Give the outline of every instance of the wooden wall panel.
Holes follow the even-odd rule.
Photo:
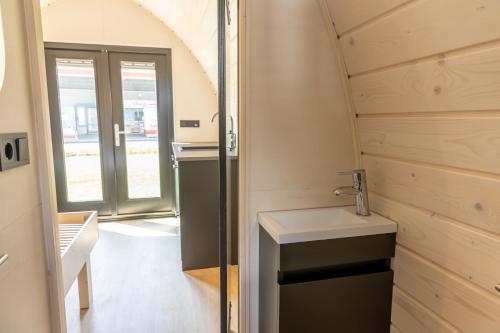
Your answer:
[[[414,0],[386,10],[384,1],[377,12],[364,2],[362,7],[357,6],[358,1],[329,0],[330,14],[339,33],[342,52],[348,73],[358,132],[362,167],[367,169],[371,206],[374,211],[399,223],[397,256],[394,262],[395,286],[392,321],[395,329],[402,332],[500,332],[500,293],[494,289],[500,282],[500,177],[500,57],[500,0]]]
[[[500,295],[494,288],[500,281],[500,238],[478,231],[429,211],[415,208],[370,192],[370,204],[372,209],[398,223],[398,231],[397,242],[416,253],[458,275],[476,285],[485,289],[500,300]]]
[[[31,76],[26,37],[26,17],[23,4],[28,1],[1,1],[1,8],[4,33],[6,66],[5,79],[0,90],[0,133],[28,132],[31,164],[0,173],[0,255],[9,254],[9,259],[0,266],[0,333],[19,332],[31,332],[44,333],[55,332],[55,327],[51,327],[51,319],[47,268],[45,264],[44,237],[42,226],[41,200],[39,182],[39,157],[36,143],[37,135],[34,124],[34,112],[32,102]]]
[[[356,110],[360,114],[397,113],[420,112],[484,110],[500,110],[500,48],[496,46],[491,48],[482,49],[453,56],[438,56],[431,60],[392,69],[352,78],[352,95]]]
[[[398,246],[396,252],[396,258],[394,263],[395,273],[395,283],[404,291],[426,306],[439,316],[452,323],[459,329],[465,332],[477,333],[500,332],[500,300],[472,286],[465,281],[455,276],[427,261]]]
[[[392,316],[394,324],[403,332],[408,333],[432,333],[436,332],[449,333],[458,333],[460,331],[433,313],[397,287],[395,287],[393,297]]]
[[[337,33],[341,35],[348,30],[358,26],[396,7],[408,2],[409,0],[379,0],[375,1],[357,0],[344,1],[342,0],[327,0],[329,11],[334,20]]]
[[[497,16],[500,11],[500,0],[423,0],[414,2],[382,19],[342,37],[341,42],[348,71],[351,75],[444,52],[494,40],[500,38],[500,21]]]
[[[364,155],[362,162],[367,171],[368,185],[374,191],[390,198],[396,198],[401,201],[415,206],[425,208],[429,210],[479,228],[493,232],[500,235],[500,207],[498,203],[500,191],[500,180],[496,179],[458,172],[449,169],[439,168]]]
[[[358,118],[358,124],[360,145],[363,152],[448,166],[500,174],[500,111],[497,117],[442,117],[424,118],[420,117],[410,118],[406,117],[390,118]]]
[[[246,16],[245,69],[248,74],[242,81],[246,91],[243,121],[245,133],[241,136],[244,158],[241,166],[248,172],[243,173],[245,217],[244,230],[246,247],[240,273],[247,282],[243,287],[246,295],[246,333],[258,333],[258,224],[256,213],[260,211],[283,210],[341,205],[347,202],[332,195],[331,189],[346,183],[346,177],[336,175],[334,170],[350,170],[355,168],[355,154],[353,149],[348,102],[343,89],[343,78],[339,76],[341,62],[337,59],[324,20],[324,13],[316,1],[264,0],[250,0],[244,5]],[[341,143],[332,147],[331,142]]]
[[[401,333],[401,331],[393,325],[391,325],[390,332],[391,333]]]

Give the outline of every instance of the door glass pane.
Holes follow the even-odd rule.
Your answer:
[[[92,60],[80,59],[56,59],[57,79],[64,153],[68,202],[74,202],[103,201],[102,178],[98,114],[96,104],[96,89],[94,64]]]
[[[156,73],[155,62],[135,62],[121,61],[121,70],[123,105],[123,113],[125,132],[127,172],[128,192],[128,197],[132,199],[161,197],[159,151],[157,91],[156,82]]]

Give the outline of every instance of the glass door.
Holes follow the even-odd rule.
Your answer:
[[[114,168],[114,162],[111,138],[106,130],[110,123],[110,115],[103,112],[107,107],[108,103],[101,92],[106,86],[106,79],[102,75],[105,65],[103,54],[99,52],[85,51],[46,50],[47,73],[54,156],[54,164],[57,187],[58,208],[61,211],[97,210],[102,214],[111,214],[113,210],[114,183],[111,173]]]
[[[117,209],[119,214],[128,214],[140,212],[153,212],[170,210],[173,205],[170,193],[173,186],[170,163],[170,134],[172,130],[169,126],[168,115],[168,107],[171,102],[166,92],[171,91],[168,79],[169,75],[165,56],[148,54],[120,53],[110,52],[111,94],[113,101],[113,125],[117,188]]]
[[[92,46],[80,45],[78,50],[69,50],[58,44],[59,48],[46,48],[47,71],[58,203],[59,211],[98,210],[100,215],[142,214],[174,211],[175,206],[173,176],[169,161],[173,131],[172,124],[172,97],[170,55],[170,50],[157,50],[162,52],[152,53],[150,48],[146,54],[139,48],[127,49],[122,52],[120,47],[109,47],[113,50],[104,50],[100,47],[91,51]]]

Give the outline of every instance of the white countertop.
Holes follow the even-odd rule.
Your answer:
[[[345,207],[319,208],[310,209],[268,212],[262,212],[258,213],[258,219],[260,224],[278,244],[302,242],[372,235],[397,232],[397,224],[381,216],[374,213],[369,216],[360,216],[356,214],[354,205]]]
[[[175,142],[172,144],[174,155],[176,161],[202,160],[218,160],[218,142],[189,143]],[[185,150],[184,147],[215,147],[214,149],[206,150],[201,149],[199,150]]]
[[[219,156],[218,146],[218,142],[201,142],[197,143],[179,142],[173,142],[172,145],[173,149],[174,157],[176,161],[193,161],[214,160],[218,160]],[[234,152],[227,152],[227,156],[232,159],[238,157]],[[216,147],[213,149],[195,149],[198,147]]]

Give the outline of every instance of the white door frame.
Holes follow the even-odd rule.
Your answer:
[[[35,139],[37,155],[37,164],[39,183],[39,188],[42,204],[42,215],[47,273],[49,285],[50,308],[52,332],[67,333],[61,260],[59,246],[59,236],[55,179],[53,161],[50,118],[49,109],[47,85],[41,12],[39,0],[23,0],[24,8],[26,35],[30,72],[32,103],[35,126]]]

